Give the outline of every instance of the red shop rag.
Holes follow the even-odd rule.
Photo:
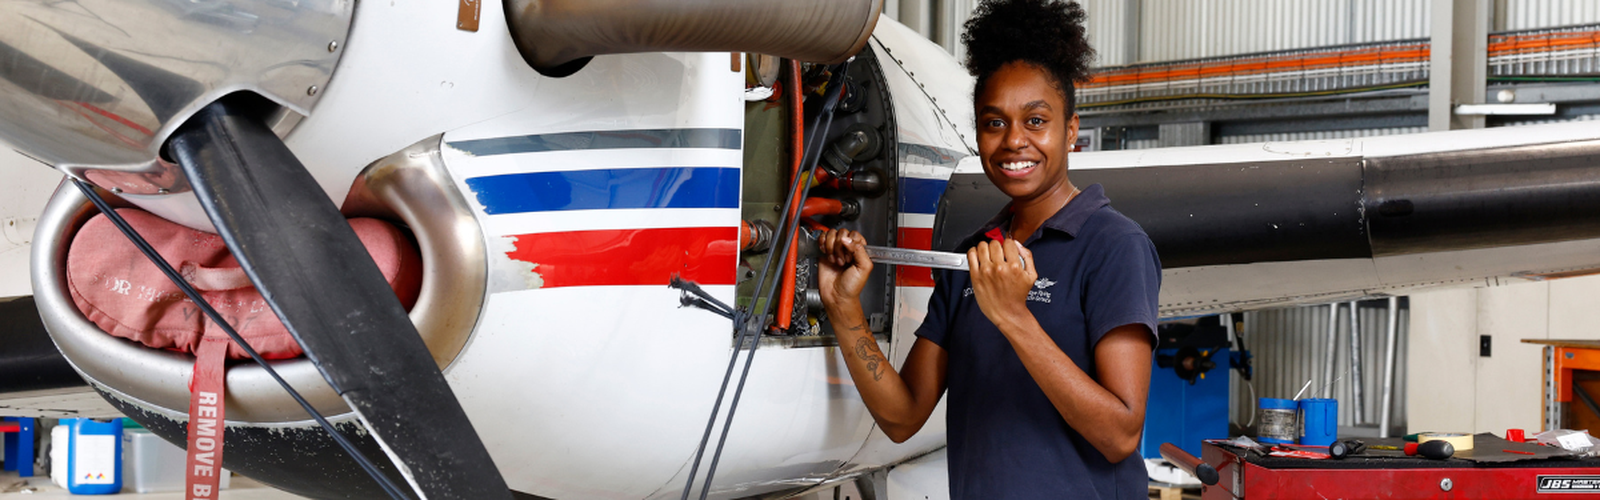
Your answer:
[[[189,387],[190,391],[185,499],[216,499],[222,465],[226,359],[248,359],[248,355],[217,325],[207,320],[198,307],[130,242],[104,215],[96,215],[82,227],[69,247],[67,266],[68,287],[77,308],[105,332],[155,348],[195,354],[196,358]],[[137,209],[116,210],[242,337],[265,359],[288,359],[304,352],[263,299],[218,235],[185,227]],[[378,219],[360,218],[348,220],[404,306],[409,310],[419,295],[423,265],[415,243],[396,226]]]

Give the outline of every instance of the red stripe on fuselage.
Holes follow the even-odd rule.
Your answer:
[[[934,283],[930,268],[914,266],[899,266],[896,270],[896,286],[910,286],[933,287]],[[909,228],[903,227],[898,229],[898,246],[902,248],[922,250],[931,250],[931,228]]]
[[[666,285],[674,274],[703,285],[735,285],[738,232],[737,227],[697,227],[691,228],[638,229],[581,231],[529,234],[515,236],[515,250],[507,253],[510,259],[537,264],[532,272],[542,277],[543,287],[645,285]]]

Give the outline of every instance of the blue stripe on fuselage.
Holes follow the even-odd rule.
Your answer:
[[[657,168],[629,168],[509,174],[466,179],[466,183],[489,215],[564,210],[663,208],[739,208],[739,169],[719,167],[661,167]]]
[[[940,200],[949,181],[942,180],[901,177],[901,195],[900,212],[905,213],[935,214]]]

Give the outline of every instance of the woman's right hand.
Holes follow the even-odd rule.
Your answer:
[[[873,268],[873,264],[867,254],[865,238],[858,232],[845,229],[826,230],[818,240],[819,250],[819,292],[824,303],[830,309],[846,304],[859,301],[860,295],[869,275]]]

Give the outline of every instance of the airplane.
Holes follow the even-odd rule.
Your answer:
[[[508,490],[523,498],[674,498],[700,480],[715,498],[778,497],[853,478],[879,491],[943,488],[944,410],[907,442],[894,443],[878,430],[854,391],[827,324],[806,292],[815,269],[794,226],[851,228],[881,245],[947,250],[1003,204],[976,160],[969,76],[943,49],[882,14],[879,1],[710,2],[693,5],[629,1],[377,2],[237,0],[225,3],[82,0],[68,3],[9,2],[0,11],[0,143],[99,189],[112,205],[137,207],[180,225],[222,234],[308,355],[269,363],[335,427],[388,476],[430,498],[494,498]],[[1104,184],[1115,206],[1146,228],[1164,261],[1161,315],[1172,318],[1600,271],[1600,187],[1592,185],[1600,143],[1591,125],[1572,124],[1340,140],[1073,154],[1069,171],[1076,185]],[[75,232],[98,210],[68,181],[40,215],[33,242],[33,296],[53,344],[94,392],[121,412],[172,443],[184,443],[193,358],[108,336],[76,309],[65,284],[65,257]],[[380,497],[383,492],[261,367],[241,363],[226,371],[226,467],[286,491],[315,498]],[[331,217],[377,216],[406,226],[425,261],[420,296],[408,314],[352,268],[351,241],[308,230]],[[880,266],[863,299],[876,336],[897,365],[904,360],[933,284],[926,268]],[[695,477],[703,438],[727,432],[715,478]],[[717,302],[742,309],[759,337],[744,341]],[[341,341],[327,316],[367,314]],[[724,396],[726,374],[744,371],[749,381]],[[757,297],[757,282],[780,284],[775,298]],[[703,296],[668,286],[676,279],[696,282]]]

